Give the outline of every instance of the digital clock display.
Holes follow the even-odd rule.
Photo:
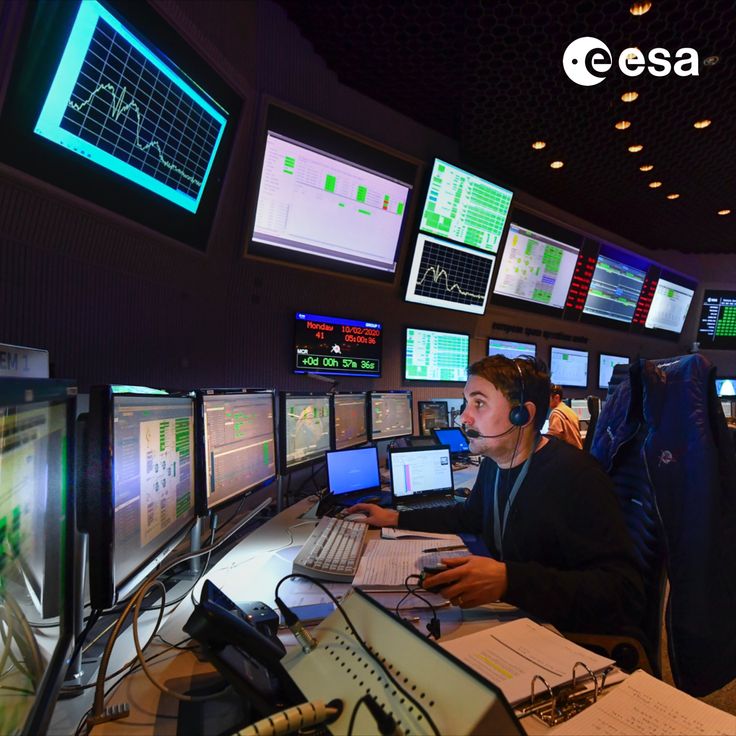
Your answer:
[[[294,372],[299,373],[310,373],[380,377],[381,369],[382,325],[377,323],[302,313],[297,313],[295,323],[295,357]]]

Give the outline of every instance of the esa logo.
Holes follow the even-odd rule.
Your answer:
[[[670,60],[671,56],[669,51],[663,48],[652,48],[647,55],[635,48],[625,48],[618,57],[618,67],[623,74],[629,77],[637,77],[645,71],[656,77],[664,77],[673,70],[679,76],[698,76],[699,61],[697,51],[691,48],[681,48],[675,52],[673,64]],[[577,84],[583,86],[592,86],[601,83],[613,65],[613,57],[607,46],[597,38],[587,36],[576,39],[566,49],[563,55],[563,68],[568,77]]]

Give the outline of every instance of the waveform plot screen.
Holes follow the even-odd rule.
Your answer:
[[[197,210],[227,123],[225,112],[169,64],[163,56],[142,41],[120,20],[94,0],[81,3],[50,89],[35,126],[35,133],[193,213]]]
[[[438,159],[435,159],[420,223],[420,230],[456,241],[487,252],[497,253],[513,196],[512,192],[471,173]]]
[[[413,380],[463,382],[467,380],[467,369],[469,361],[469,335],[414,328],[407,328],[405,346],[405,380]]]
[[[633,318],[646,276],[648,262],[634,255],[603,245],[598,256],[592,276],[583,311],[584,314],[630,324]]]
[[[603,389],[607,389],[615,366],[621,364],[628,365],[630,361],[628,357],[624,356],[619,356],[601,353],[599,357],[599,375],[598,388]]]
[[[202,397],[206,484],[206,509],[210,510],[268,482],[276,477],[276,446],[273,392],[264,391],[248,393],[205,393]]]
[[[370,441],[374,441],[413,435],[413,429],[412,393],[408,391],[392,391],[388,392],[369,392]]]
[[[342,450],[368,442],[367,413],[367,392],[356,392],[354,393],[338,393],[334,395],[334,442],[336,450]]]
[[[284,392],[280,394],[280,434],[282,442],[281,459],[282,471],[286,472],[308,464],[323,457],[325,453],[331,449],[331,423],[332,403],[328,394],[297,394]]]
[[[193,399],[188,397],[116,395],[113,400],[113,469],[114,561],[115,584],[119,584],[152,558],[192,522],[195,514],[193,458],[194,454]]]
[[[552,382],[564,386],[585,388],[588,384],[588,369],[589,355],[587,351],[552,346],[550,354],[550,377]]]
[[[509,227],[493,293],[503,296],[557,309],[564,308],[570,285],[572,280],[580,249],[512,223]]]
[[[703,297],[702,306],[698,329],[697,338],[702,347],[716,349],[736,349],[736,291],[727,291],[705,290]]]
[[[367,322],[335,317],[300,313],[296,313],[295,326],[295,373],[314,373],[330,375],[350,375],[376,378],[381,375],[382,327],[381,323]]]
[[[483,314],[486,307],[495,258],[492,254],[460,246],[419,233],[417,239],[408,281],[405,299],[412,302],[476,314]]]
[[[533,343],[505,340],[494,338],[490,338],[488,342],[488,355],[501,355],[510,359],[514,359],[519,357],[532,358],[536,358],[536,345]]]
[[[250,252],[290,259],[298,254],[308,257],[323,267],[352,266],[360,272],[382,272],[392,277],[396,269],[398,253],[408,200],[412,185],[344,158],[325,148],[319,148],[270,129],[267,134]]]

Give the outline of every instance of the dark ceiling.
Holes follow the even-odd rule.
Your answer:
[[[736,253],[736,0],[653,0],[649,12],[635,18],[625,0],[594,2],[484,0],[279,0],[316,51],[345,84],[459,141],[463,165],[513,188],[517,188],[649,248],[708,253]],[[680,47],[693,47],[700,57],[699,76],[624,76],[615,64],[620,52],[633,45],[647,53],[660,46],[673,56]],[[564,48],[580,36],[592,36],[604,42],[613,54],[614,64],[602,83],[587,88],[571,82],[562,67]],[[629,105],[619,99],[624,91],[636,90],[640,97]],[[713,121],[708,128],[695,129],[692,123],[705,117]],[[615,130],[614,123],[625,118],[632,123],[626,131]],[[539,139],[548,142],[544,150],[532,150],[531,143]],[[555,171],[548,166],[555,158],[564,161],[564,167]],[[720,57],[714,67],[702,64],[708,56]],[[641,143],[643,151],[631,154],[626,148]],[[638,169],[643,163],[655,166],[645,174]],[[656,179],[663,184],[654,190],[647,185]],[[732,209],[731,215],[718,216],[720,209]],[[665,196],[672,193],[681,195],[672,201]]]

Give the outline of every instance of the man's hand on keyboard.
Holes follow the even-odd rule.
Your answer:
[[[399,512],[392,509],[386,509],[374,504],[358,503],[347,509],[347,515],[358,512],[362,512],[368,515],[361,521],[375,527],[385,527],[396,526],[398,523]]]

